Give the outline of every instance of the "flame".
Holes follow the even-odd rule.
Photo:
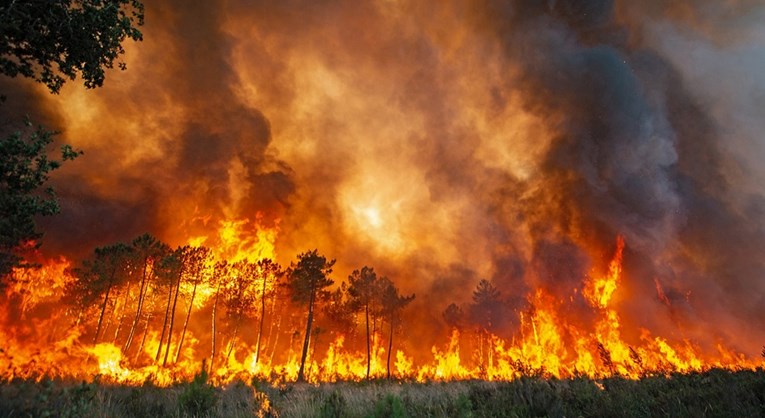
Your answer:
[[[182,285],[176,322],[181,322],[182,312],[190,312],[193,317],[180,349],[177,327],[169,348],[171,361],[166,365],[154,359],[161,345],[167,350],[167,336],[162,337],[160,315],[165,304],[158,286],[149,297],[137,340],[127,353],[121,343],[138,295],[135,287],[120,289],[108,315],[103,340],[92,345],[93,321],[73,311],[59,308],[66,285],[74,281],[67,259],[50,260],[38,270],[15,270],[13,285],[8,287],[0,310],[2,349],[0,363],[3,378],[38,378],[44,375],[94,377],[134,385],[148,380],[167,386],[178,380],[190,379],[203,361],[210,358],[210,314],[219,288],[204,282],[214,273],[215,263],[221,257],[255,261],[274,256],[278,225],[270,230],[251,230],[258,222],[234,221],[220,223],[219,246],[203,267],[203,281],[197,287],[193,309],[187,311],[191,288]],[[582,294],[596,315],[591,325],[579,323],[561,313],[567,302],[539,287],[528,298],[530,308],[519,313],[519,328],[511,340],[492,333],[452,330],[444,346],[432,346],[429,359],[413,348],[411,337],[391,354],[393,376],[421,381],[473,379],[510,380],[530,373],[562,378],[579,375],[594,377],[619,375],[635,379],[651,374],[698,371],[714,367],[739,369],[760,367],[764,365],[719,343],[711,354],[687,339],[672,340],[641,328],[639,341],[626,342],[617,304],[625,243],[621,236],[604,275],[593,274],[585,280]],[[211,376],[219,382],[255,377],[277,383],[295,380],[299,366],[299,333],[286,338],[285,330],[299,329],[302,315],[280,296],[273,282],[268,282],[265,294],[261,289],[254,293],[258,301],[263,296],[258,313],[246,323],[238,325],[225,318],[226,311],[218,306],[216,359]],[[365,379],[367,360],[361,332],[320,331],[312,340],[306,365],[307,381],[316,382]],[[387,336],[373,317],[374,331],[371,335],[370,377],[379,378],[387,376]],[[253,330],[263,314],[269,325],[263,327],[262,343],[257,357]],[[233,269],[228,274],[242,274]],[[241,327],[235,337],[233,329]]]

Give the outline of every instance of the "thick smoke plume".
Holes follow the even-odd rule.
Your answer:
[[[710,343],[722,338],[747,353],[756,353],[765,337],[765,280],[765,181],[762,108],[765,95],[765,30],[761,24],[765,7],[756,1],[675,3],[666,1],[471,1],[433,2],[382,0],[374,2],[250,1],[165,2],[148,4],[143,43],[128,47],[128,72],[110,73],[104,88],[88,92],[71,82],[58,98],[27,91],[26,113],[59,125],[64,139],[87,153],[55,178],[64,213],[45,222],[47,251],[82,256],[98,245],[131,238],[147,230],[175,244],[207,232],[223,219],[259,219],[265,225],[280,225],[277,252],[285,265],[298,252],[314,247],[338,261],[338,277],[365,264],[396,280],[405,292],[416,292],[417,328],[440,327],[441,310],[451,302],[466,303],[478,279],[490,279],[522,311],[528,290],[540,287],[567,299],[587,275],[605,270],[618,235],[626,241],[624,288],[621,303],[633,328],[646,327]],[[585,305],[577,292],[572,310]]]

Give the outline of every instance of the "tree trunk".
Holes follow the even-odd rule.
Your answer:
[[[183,274],[183,269],[182,266],[179,270],[178,277],[175,288],[175,295],[173,301],[168,331],[168,335],[164,358],[163,361],[163,367],[166,366],[169,354],[171,347],[172,334],[174,325],[174,321],[176,310],[181,281]]]
[[[270,350],[269,359],[269,363],[273,365],[273,358],[278,344],[282,318],[282,313],[275,314],[277,299],[276,294],[272,298],[272,302],[270,310],[270,314],[271,320],[269,329],[268,342]],[[276,333],[274,337],[274,327],[276,327]]]
[[[94,345],[97,343],[98,337],[101,331],[103,320],[105,313],[112,286],[114,276],[116,273],[116,266],[113,271],[109,280],[107,290],[105,294],[101,309],[99,318],[96,332],[93,343]]]
[[[122,307],[121,308],[116,330],[114,335],[113,342],[116,346],[118,337],[123,325],[126,314],[125,313],[128,305],[130,292],[130,282],[128,282]]]
[[[256,346],[255,361],[255,367],[257,367],[260,355],[261,342],[263,331],[265,313],[266,305],[265,297],[266,293],[266,275],[264,275],[263,280],[263,284],[261,298],[261,311],[259,328]]]
[[[148,264],[148,259],[145,257],[143,265],[142,279],[140,284],[136,312],[125,344],[123,350],[123,352],[127,353],[132,343],[138,323],[139,323],[145,295],[146,280]]]
[[[138,360],[143,350],[147,336],[149,328],[150,320],[152,315],[151,312],[147,315],[146,323],[143,334],[142,339],[137,352],[136,355],[136,360]]]
[[[370,330],[369,317],[369,304],[368,301],[365,305],[365,311],[366,333],[367,359],[366,379],[369,380],[370,376],[370,367],[371,363],[370,359],[371,355]]]
[[[298,373],[297,382],[304,382],[305,380],[304,372],[306,359],[310,340],[310,336],[313,318],[313,306],[315,298],[315,290],[313,290],[310,297],[309,301],[308,310],[308,317],[306,323],[306,329],[302,352],[301,357],[301,361]]]
[[[182,333],[179,342],[174,362],[176,363],[178,362],[188,325],[190,316],[192,309],[196,291],[198,285],[198,281],[196,281],[193,288],[191,297],[189,302],[189,306],[186,317],[184,323]]]
[[[226,357],[226,364],[228,364],[230,357],[231,354],[236,343],[239,327],[241,320],[241,318],[237,318],[232,338],[230,342]]]
[[[170,313],[170,310],[173,293],[173,286],[170,286],[168,290],[168,298],[166,306],[166,310],[164,319],[162,329],[160,336],[158,348],[155,358],[155,362],[159,362],[161,355],[162,350],[162,346],[165,334]]]
[[[212,321],[211,348],[211,352],[210,371],[214,370],[215,365],[216,347],[216,321],[217,307],[219,299],[221,283],[221,280],[219,279],[216,289],[215,297],[213,306],[212,311]]]
[[[387,379],[390,379],[391,376],[390,367],[391,354],[393,338],[394,328],[394,318],[392,317],[391,316],[390,323],[389,340],[387,356]]]

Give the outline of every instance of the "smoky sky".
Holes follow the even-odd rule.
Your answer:
[[[340,273],[367,264],[418,295],[415,309],[436,318],[450,302],[468,303],[470,289],[482,278],[490,279],[520,310],[530,289],[541,287],[564,298],[589,275],[607,268],[618,234],[625,239],[625,288],[631,293],[621,301],[628,322],[706,341],[724,337],[750,351],[760,347],[740,335],[763,337],[765,173],[759,164],[765,153],[760,137],[765,80],[759,70],[765,59],[765,31],[755,17],[765,15],[765,8],[756,2],[697,1],[681,5],[666,1],[455,1],[435,4],[400,1],[356,2],[165,2],[148,5],[143,43],[128,46],[127,72],[109,72],[105,87],[90,92],[71,82],[58,98],[27,89],[25,100],[9,95],[8,108],[23,108],[62,129],[62,138],[84,149],[86,154],[54,178],[62,203],[62,214],[44,221],[47,251],[81,256],[93,247],[150,231],[176,244],[189,237],[207,233],[219,220],[264,217],[266,224],[279,222],[278,254],[284,263],[308,248],[318,248],[337,260]],[[656,281],[674,296],[678,306],[669,308],[657,297]],[[719,325],[712,331],[682,324],[710,320]]]

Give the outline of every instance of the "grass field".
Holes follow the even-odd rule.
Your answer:
[[[115,385],[104,382],[76,382],[44,379],[39,382],[20,380],[3,382],[0,388],[0,417],[255,417],[259,416],[300,417],[586,417],[594,416],[611,417],[750,417],[765,416],[765,371],[740,371],[710,370],[702,373],[646,377],[637,381],[615,377],[599,380],[583,378],[560,380],[529,377],[510,382],[467,381],[422,383],[381,381],[328,383],[316,386],[291,384],[275,387],[263,382],[236,382],[219,388],[208,384],[204,375],[198,375],[195,380],[164,388],[147,383],[139,387]]]

